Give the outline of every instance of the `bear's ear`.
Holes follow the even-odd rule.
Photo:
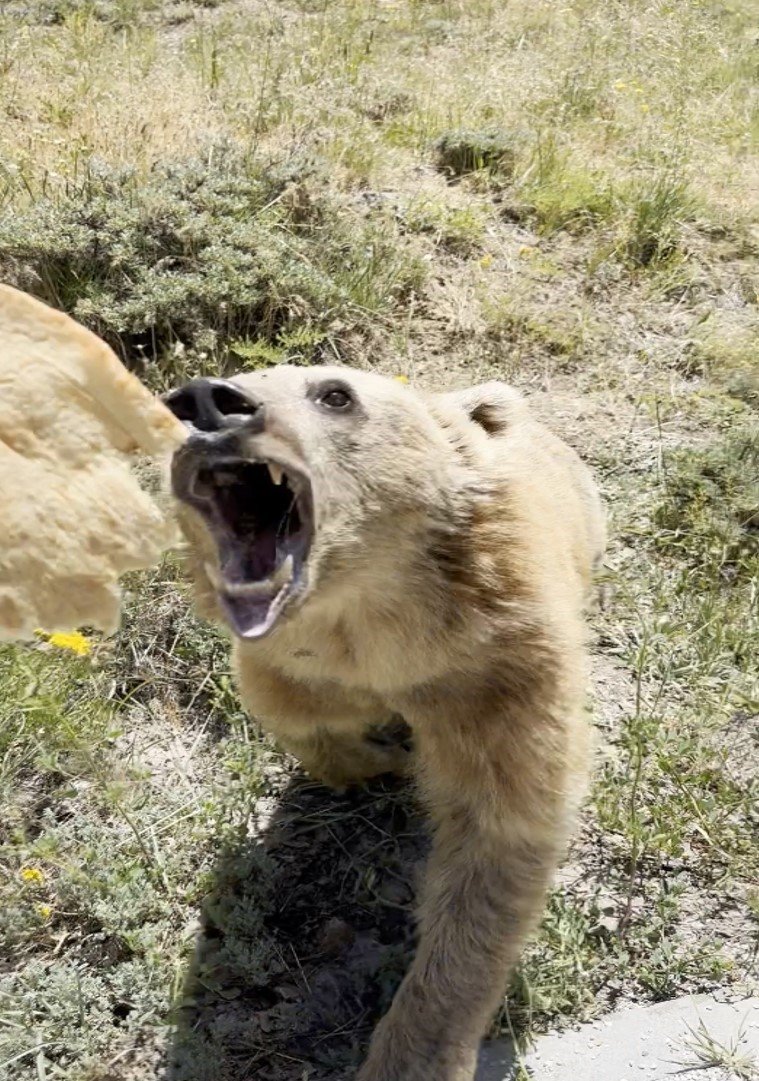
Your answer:
[[[501,381],[491,381],[465,390],[448,392],[437,396],[439,400],[447,405],[456,407],[462,410],[489,435],[497,435],[505,431],[523,399],[519,391]]]

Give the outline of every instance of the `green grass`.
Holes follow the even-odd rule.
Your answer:
[[[493,1028],[527,1040],[536,1032],[600,1013],[617,1004],[716,988],[754,988],[759,929],[757,837],[757,472],[756,71],[750,3],[515,3],[504,13],[489,0],[254,4],[235,0],[15,0],[0,11],[0,275],[61,306],[104,335],[158,389],[192,374],[292,361],[351,360],[434,387],[491,378],[513,379],[596,468],[611,508],[612,538],[604,585],[611,598],[595,619],[600,753],[595,785],[581,832]],[[344,1081],[353,1074],[373,1023],[386,1007],[413,948],[413,871],[426,843],[408,794],[380,788],[339,800],[305,784],[244,715],[236,698],[223,636],[191,616],[179,566],[130,578],[122,630],[83,659],[43,643],[0,653],[0,1071],[12,1081],[142,1081],[173,1055],[176,1081]]]
[[[746,1034],[743,1025],[735,1037],[726,1042],[722,1042],[710,1032],[706,1023],[701,1019],[696,1029],[692,1029],[685,1043],[686,1053],[683,1057],[685,1063],[695,1062],[698,1069],[720,1068],[741,1081],[754,1081],[759,1071],[755,1054],[743,1046],[746,1041]]]

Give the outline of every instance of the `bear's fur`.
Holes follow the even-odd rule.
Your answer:
[[[589,758],[583,611],[604,546],[603,513],[593,481],[575,452],[535,420],[518,392],[498,382],[459,392],[425,395],[395,380],[349,368],[278,368],[238,376],[230,382],[252,403],[247,417],[222,408],[223,421],[206,423],[175,456],[174,485],[181,498],[197,452],[212,464],[221,438],[225,455],[278,463],[310,479],[315,522],[304,582],[263,638],[234,638],[234,666],[243,703],[314,776],[338,787],[390,770],[412,770],[434,825],[434,844],[419,905],[420,942],[415,960],[373,1038],[358,1081],[472,1081],[479,1040],[503,993],[506,977],[543,908],[545,889],[562,854],[585,786]],[[201,612],[222,620],[218,598],[219,558],[206,518],[183,499],[179,505]],[[396,723],[400,715],[413,730],[413,753],[399,741],[367,739],[373,730]]]

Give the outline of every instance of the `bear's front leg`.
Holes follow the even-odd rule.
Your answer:
[[[575,753],[585,742],[580,721],[565,724],[550,717],[530,717],[519,707],[488,718],[472,716],[471,699],[452,713],[442,703],[434,723],[413,724],[418,736],[421,780],[436,824],[435,837],[420,909],[420,944],[414,961],[389,1010],[376,1029],[357,1081],[473,1081],[479,1043],[501,998],[509,971],[517,960],[526,936],[541,915],[546,888],[561,854],[573,803],[571,789],[579,784]],[[577,732],[577,746],[568,751],[569,733]]]

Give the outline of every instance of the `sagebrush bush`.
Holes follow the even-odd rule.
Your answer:
[[[22,213],[8,211],[0,215],[0,277],[67,311],[117,347],[128,360],[138,355],[154,358],[178,342],[193,350],[213,350],[235,338],[271,342],[294,328],[311,328],[311,341],[317,344],[344,329],[362,330],[421,281],[421,263],[401,244],[385,217],[370,217],[339,204],[336,196],[327,196],[309,169],[293,165],[267,168],[235,149],[214,147],[202,159],[158,165],[145,181],[131,170],[116,170],[92,163],[85,179],[55,198],[41,199]]]

